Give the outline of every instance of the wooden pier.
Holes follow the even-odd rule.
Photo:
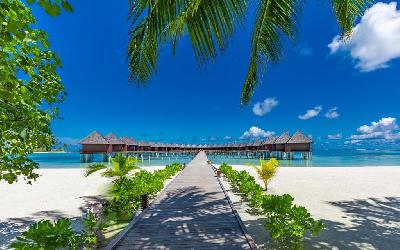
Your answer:
[[[207,164],[207,156],[202,150],[167,187],[158,197],[149,208],[145,210],[109,245],[106,249],[255,249],[255,244],[247,234],[243,225],[216,176],[211,165]]]

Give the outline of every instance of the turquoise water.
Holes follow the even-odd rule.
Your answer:
[[[30,158],[35,161],[39,163],[41,168],[81,168],[86,167],[90,163],[80,163],[80,154],[75,152],[69,153],[34,153]],[[177,162],[180,163],[185,163],[190,162],[191,158],[187,156],[185,157],[170,157],[166,157],[155,159],[150,160],[146,159],[140,162],[139,161],[139,165],[143,167],[150,166],[160,166],[169,164]],[[100,162],[101,160],[100,155],[94,155],[94,162]]]
[[[320,167],[341,166],[345,167],[350,166],[400,166],[400,151],[392,150],[381,150],[349,149],[344,150],[338,149],[331,149],[327,150],[314,150],[312,160],[301,160],[299,154],[295,155],[295,159],[291,161],[280,160],[280,166],[297,167],[311,167],[316,166]],[[41,168],[79,168],[87,166],[87,164],[80,163],[80,157],[79,153],[34,153],[31,158],[40,163]],[[165,165],[175,162],[186,163],[190,161],[191,157],[185,156],[187,157],[167,157],[151,160],[145,160],[138,165],[145,167],[151,165]],[[258,159],[236,158],[225,158],[209,155],[210,160],[214,163],[219,164],[225,162],[229,164],[258,164]],[[93,161],[100,161],[100,156],[95,156]]]

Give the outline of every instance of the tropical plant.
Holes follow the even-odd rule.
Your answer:
[[[255,208],[260,210],[267,218],[265,226],[273,239],[283,243],[290,244],[288,248],[297,247],[307,231],[314,237],[318,235],[324,227],[323,223],[314,219],[305,207],[299,206],[293,204],[293,198],[288,194],[280,195],[275,195],[265,194],[261,186],[257,184],[254,178],[248,172],[244,171],[239,172],[232,169],[232,167],[224,163],[220,166],[220,170],[228,179],[232,185],[250,200],[250,204]]]
[[[16,242],[12,243],[11,247],[15,249],[46,249],[52,250],[64,248],[75,249],[77,248],[79,241],[79,235],[72,230],[70,220],[65,218],[63,218],[56,221],[52,222],[48,220],[43,220],[36,223],[30,225],[28,230],[22,233],[22,236],[18,236]]]
[[[145,194],[151,197],[163,189],[165,180],[173,176],[183,169],[182,165],[177,163],[165,166],[165,169],[158,170],[153,173],[144,170],[137,172],[132,178],[122,178],[115,182],[111,188],[110,192],[113,197],[106,206],[104,211],[109,214],[114,212],[120,214],[128,214],[132,213],[140,207],[140,197]]]
[[[137,159],[131,156],[126,157],[122,154],[118,153],[116,157],[112,157],[111,160],[111,167],[101,163],[96,163],[90,164],[87,168],[85,172],[85,176],[87,177],[95,172],[106,169],[102,174],[102,176],[109,177],[126,177],[131,171],[135,169],[139,169],[139,166],[137,165],[138,161]]]
[[[55,52],[51,51],[47,35],[44,31],[37,28],[36,20],[30,9],[24,2],[30,4],[37,3],[52,16],[59,16],[61,7],[67,11],[72,11],[71,5],[65,0],[29,0],[25,1],[17,0],[1,0],[0,5],[0,110],[0,181],[4,180],[11,184],[17,180],[19,175],[23,177],[30,183],[39,176],[35,171],[40,165],[27,157],[37,148],[49,149],[54,142],[53,136],[50,127],[50,122],[58,116],[57,104],[63,102],[65,95],[64,89],[57,71],[61,66],[60,58]]]
[[[136,0],[130,0],[130,17],[132,22],[128,52],[130,80],[142,84],[147,82],[156,70],[160,48],[166,44],[170,44],[174,55],[179,41],[187,31],[197,61],[200,66],[217,57],[219,53],[227,49],[229,43],[238,28],[243,25],[249,13],[248,8],[248,0],[166,0],[162,1]],[[279,62],[283,56],[283,44],[285,40],[294,41],[299,31],[300,15],[305,1],[297,0],[258,0],[251,6],[256,6],[256,19],[254,24],[251,42],[250,62],[246,78],[243,85],[241,97],[241,104],[248,104],[256,86],[260,81],[267,64]],[[355,22],[370,4],[372,0],[330,0],[343,38],[350,34]]]
[[[267,161],[260,159],[260,167],[254,166],[252,166],[257,172],[260,178],[264,183],[264,189],[267,190],[269,182],[275,175],[276,174],[279,163],[275,158],[272,158]]]
[[[279,241],[296,244],[302,240],[306,231],[310,232],[313,237],[318,236],[322,229],[324,229],[324,224],[320,221],[315,220],[310,214],[304,206],[298,206],[293,204],[293,197],[287,194],[282,195],[265,195],[262,204],[262,208],[265,212],[267,216],[265,227],[270,233],[272,238]]]
[[[82,245],[89,249],[95,249],[98,242],[98,236],[101,232],[101,231],[105,226],[102,219],[98,219],[93,213],[89,212],[82,220],[83,224],[83,229],[82,233],[81,238]]]

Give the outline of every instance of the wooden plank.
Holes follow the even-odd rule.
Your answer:
[[[207,164],[207,157],[204,152],[200,152],[172,182],[165,189],[152,204],[149,208],[145,210],[123,234],[119,236],[117,241],[113,241],[113,245],[107,249],[253,249],[254,247],[240,221],[216,176],[211,166]]]

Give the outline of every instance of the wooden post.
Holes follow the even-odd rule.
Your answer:
[[[148,196],[147,194],[143,194],[142,196],[141,194],[141,209],[143,210],[149,207],[149,201]]]
[[[221,172],[220,169],[217,169],[216,172],[218,178],[222,177],[221,176]]]

